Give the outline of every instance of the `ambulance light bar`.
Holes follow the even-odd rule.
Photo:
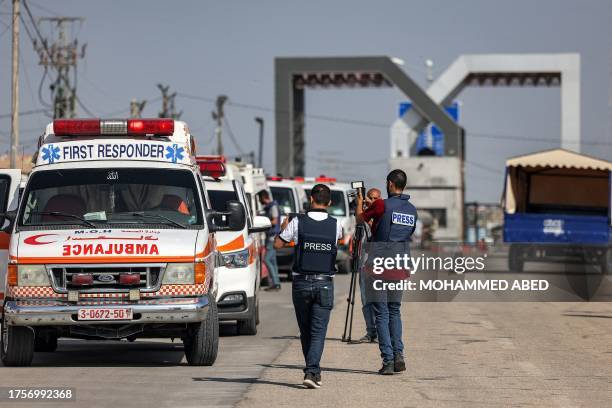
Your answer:
[[[324,175],[320,175],[319,177],[315,178],[315,182],[322,183],[333,183],[337,181],[337,179],[336,178],[328,177]]]
[[[196,162],[198,163],[202,163],[208,161],[213,161],[217,162],[226,163],[226,157],[223,155],[199,155],[201,156],[196,156]]]
[[[225,175],[226,171],[224,163],[220,161],[199,161],[197,158],[196,161],[198,163],[200,171],[203,175],[211,177],[217,179]]]
[[[267,180],[270,181],[282,181],[283,179],[282,177],[278,176],[271,176],[267,177]]]
[[[58,119],[53,121],[53,134],[60,136],[87,136],[110,135],[118,135],[141,136],[149,135],[162,136],[171,136],[174,132],[174,119],[129,119],[125,120],[105,119]]]

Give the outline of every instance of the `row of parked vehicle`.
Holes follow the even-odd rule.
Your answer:
[[[40,139],[32,170],[25,181],[19,169],[0,170],[0,253],[3,257],[0,280],[2,307],[0,357],[5,365],[30,365],[35,351],[50,352],[56,350],[58,337],[93,339],[181,338],[184,344],[186,359],[190,365],[213,365],[218,351],[219,320],[236,321],[238,334],[256,334],[259,321],[259,285],[266,272],[262,262],[266,232],[271,226],[256,196],[266,189],[278,200],[284,213],[303,211],[308,191],[308,180],[266,179],[263,170],[244,163],[230,163],[220,156],[197,156],[195,139],[184,122],[167,119],[131,119],[125,120],[56,120],[48,125]],[[345,224],[345,242],[349,243],[352,230],[347,189],[333,180],[319,178],[311,182],[329,182],[334,192],[331,213]],[[278,254],[288,269],[292,261],[291,253]]]

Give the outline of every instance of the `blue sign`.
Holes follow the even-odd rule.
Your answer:
[[[419,135],[416,142],[416,150],[417,154],[422,153],[427,150],[432,151],[437,156],[444,156],[444,136],[438,127],[433,124],[429,124]],[[460,111],[458,102],[454,102],[450,105],[445,107],[445,111],[457,122],[459,122],[459,115]],[[399,106],[399,117],[401,117],[412,107],[412,103],[408,102],[402,102]]]

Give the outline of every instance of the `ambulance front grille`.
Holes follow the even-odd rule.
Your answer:
[[[77,266],[51,267],[55,288],[61,290],[78,290],[82,292],[93,291],[91,292],[108,291],[124,291],[128,289],[138,288],[142,290],[154,290],[158,285],[162,267],[138,266],[126,266],[97,267]],[[90,274],[94,277],[91,285],[78,285],[73,283],[73,278],[80,274]],[[120,274],[138,274],[140,279],[137,284],[128,285],[120,283]]]

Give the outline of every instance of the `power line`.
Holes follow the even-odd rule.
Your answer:
[[[324,115],[316,114],[304,114],[305,118],[314,119],[338,123],[342,123],[360,126],[364,126],[384,129],[389,130],[390,124],[385,123]],[[467,131],[465,136],[469,137],[510,140],[519,140],[527,142],[534,142],[539,143],[544,142],[555,143],[559,143],[561,139],[532,137],[516,135],[508,135],[483,132],[477,132]],[[289,113],[286,111],[276,110],[272,108],[258,105],[237,102],[233,101],[228,101],[227,105],[234,107],[274,113]],[[189,99],[207,102],[214,103],[214,99],[212,98],[179,92],[176,95]],[[596,146],[601,145],[608,146],[612,146],[612,142],[585,141],[581,140],[580,145],[592,145]],[[575,140],[568,143],[579,143]]]
[[[50,111],[47,109],[32,109],[34,110],[23,111],[19,112],[19,116],[25,116],[34,114],[45,113]],[[6,114],[0,114],[0,118],[7,118],[11,117],[12,114],[8,113]]]
[[[227,115],[225,115],[224,118],[224,123],[226,126],[228,133],[229,136],[232,143],[241,156],[244,156],[244,153],[236,139],[231,128]]]

